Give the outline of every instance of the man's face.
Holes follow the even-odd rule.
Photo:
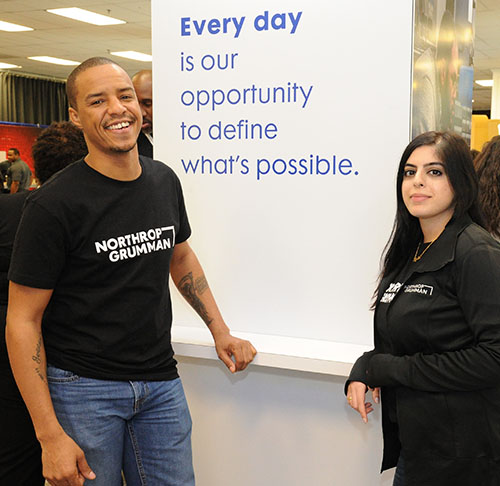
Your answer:
[[[152,131],[153,121],[152,86],[152,80],[150,75],[143,75],[134,80],[134,86],[140,106],[143,118],[142,130],[148,132]]]
[[[19,159],[19,155],[14,152],[15,151],[9,150],[7,154],[7,158],[10,163],[13,163]]]
[[[138,135],[141,128],[142,116],[132,82],[126,72],[118,66],[113,64],[106,64],[87,69],[78,76],[75,83],[76,93],[76,107],[69,109],[70,118],[74,124],[82,129],[90,152],[99,151],[107,154],[128,152],[135,147]]]

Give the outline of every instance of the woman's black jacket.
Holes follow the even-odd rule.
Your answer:
[[[375,313],[375,349],[358,358],[348,379],[382,387],[382,419],[384,442],[383,470],[395,466],[401,449],[405,462],[406,486],[500,486],[500,245],[484,230],[472,222],[468,216],[450,222],[441,236],[418,262],[414,263],[395,282],[391,277],[383,279]]]

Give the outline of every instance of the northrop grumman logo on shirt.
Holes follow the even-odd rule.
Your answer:
[[[175,230],[173,225],[167,227],[161,227],[115,237],[95,243],[96,254],[108,253],[109,261],[114,262],[129,259],[154,252],[170,249],[175,245]]]

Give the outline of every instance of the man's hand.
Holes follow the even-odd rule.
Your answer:
[[[96,476],[87,463],[84,452],[66,433],[62,432],[56,437],[40,441],[42,448],[42,453],[43,475],[52,486],[83,486],[85,479],[94,480]]]
[[[228,333],[226,333],[213,338],[218,356],[232,373],[239,371],[244,370],[254,358],[257,352],[253,345],[248,341],[237,338]]]

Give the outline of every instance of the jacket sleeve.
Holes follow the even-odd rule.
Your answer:
[[[472,249],[462,258],[456,262],[455,276],[457,299],[474,336],[475,344],[468,348],[450,352],[426,354],[420,353],[409,356],[396,356],[388,354],[376,354],[368,362],[366,383],[370,386],[396,386],[401,385],[420,390],[432,392],[451,391],[469,391],[500,386],[500,247],[481,245]]]
[[[348,379],[345,384],[344,388],[344,392],[347,396],[347,389],[350,382],[354,381],[358,381],[367,384],[367,374],[368,364],[371,358],[377,351],[373,350],[372,351],[366,352],[361,356],[357,359],[352,368]]]

